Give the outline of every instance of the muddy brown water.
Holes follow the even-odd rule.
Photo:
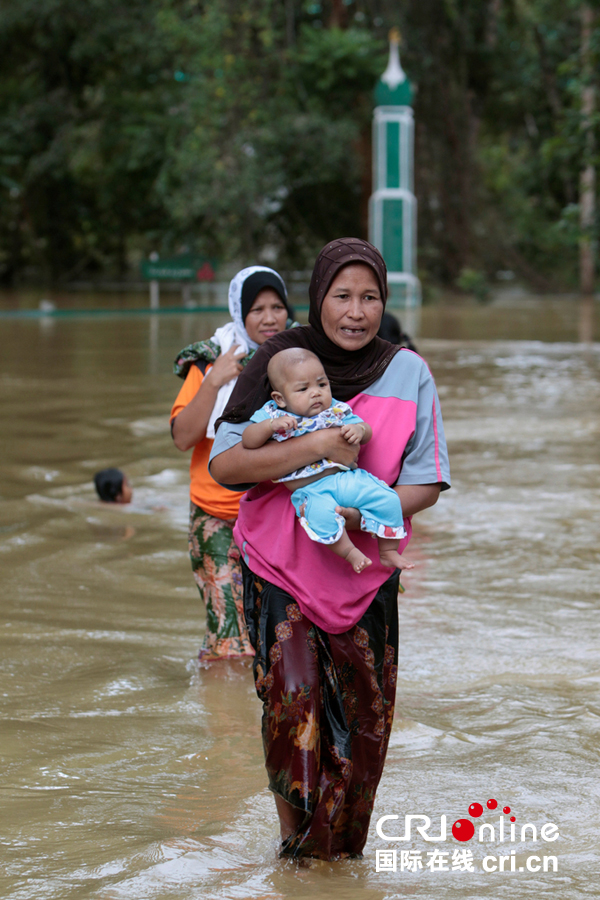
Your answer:
[[[486,329],[452,320],[449,340],[440,339],[440,319],[432,319],[419,343],[438,381],[451,457],[454,488],[418,519],[411,551],[418,567],[404,578],[397,715],[364,860],[300,867],[278,860],[274,806],[263,776],[259,707],[248,666],[232,663],[199,670],[195,661],[205,622],[186,554],[187,458],[171,445],[166,419],[179,382],[170,373],[170,361],[182,344],[212,332],[223,316],[0,323],[0,553],[1,853],[0,896],[14,900],[246,898],[256,900],[334,896],[343,900],[391,900],[395,898],[534,898],[551,891],[561,899],[597,895],[600,788],[600,604],[598,570],[600,527],[600,343],[577,344],[577,322],[565,338],[566,311],[554,329],[537,321],[545,340],[489,340]],[[134,483],[134,503],[125,509],[100,505],[95,499],[90,476],[105,465],[121,465]],[[399,815],[385,826],[389,835],[401,835],[406,814],[430,816],[432,836],[447,815],[447,840],[429,843],[413,829],[409,841],[385,843],[374,830],[379,816]],[[495,825],[494,840],[458,842],[449,829],[477,801],[486,811],[475,822]],[[498,813],[484,807],[491,797],[510,807],[518,825],[535,824],[537,839],[498,842]],[[559,871],[526,871],[531,857],[555,856]],[[378,851],[396,849],[396,871],[377,871]],[[401,871],[402,849],[420,854],[423,869]],[[504,855],[506,872],[482,870],[482,859]],[[545,843],[538,833],[546,821],[557,824],[559,839]],[[453,852],[471,851],[474,871],[461,870]],[[448,871],[426,865],[437,848]],[[522,326],[535,338],[536,312]],[[509,333],[520,313],[501,326]]]

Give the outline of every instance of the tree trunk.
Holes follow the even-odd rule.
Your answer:
[[[495,49],[497,43],[498,27],[498,21],[502,6],[502,0],[492,0],[488,3],[487,18],[485,36],[486,45],[491,49]]]
[[[331,13],[328,25],[331,27],[345,28],[347,21],[347,9],[341,0],[332,0]]]
[[[594,12],[589,5],[583,4],[581,8],[581,26],[582,88],[581,104],[582,110],[582,127],[585,134],[583,165],[580,174],[580,226],[581,230],[580,251],[580,288],[583,295],[592,295],[594,290],[595,270],[594,247],[595,199],[595,187],[596,175],[593,161],[594,137],[592,119],[595,107],[595,86],[593,80],[593,68],[590,42],[594,21]]]
[[[296,35],[294,0],[285,0],[285,14],[286,24],[285,28],[286,32],[286,42],[288,47],[293,47],[295,43]]]

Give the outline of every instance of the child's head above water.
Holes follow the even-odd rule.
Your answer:
[[[332,398],[329,382],[321,362],[315,354],[302,348],[289,348],[275,354],[269,362],[267,372],[270,383],[273,389],[271,396],[278,406],[293,414],[311,417],[332,405]]]
[[[94,482],[99,498],[105,502],[128,503],[132,500],[132,489],[127,478],[122,471],[116,468],[107,468],[95,474],[94,478]]]

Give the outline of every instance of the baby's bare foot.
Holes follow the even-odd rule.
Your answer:
[[[346,556],[346,560],[353,566],[355,572],[360,574],[364,569],[372,564],[372,561],[367,557],[357,548],[352,548]]]
[[[404,555],[399,554],[397,550],[389,549],[380,550],[380,561],[382,565],[402,569],[410,569],[414,568],[414,563],[409,562]]]

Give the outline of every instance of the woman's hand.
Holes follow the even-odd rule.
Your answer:
[[[205,438],[207,428],[216,400],[219,389],[240,374],[242,367],[239,361],[245,354],[236,354],[237,345],[233,345],[226,353],[220,354],[204,376],[200,387],[196,395],[190,402],[175,418],[172,425],[172,433],[175,446],[182,451],[189,450]]]
[[[245,356],[244,351],[240,354],[236,352],[239,345],[234,344],[227,352],[219,355],[212,366],[206,374],[205,381],[217,388],[221,387],[238,377],[242,370],[240,360]]]
[[[343,437],[341,428],[334,427],[313,433],[320,438],[320,445],[322,449],[319,458],[325,458],[350,468],[354,467],[360,450],[360,443],[351,444]]]
[[[335,508],[335,512],[340,515],[345,519],[345,526],[347,531],[354,530],[360,530],[361,516],[360,512],[357,508],[349,507],[341,507],[339,506]]]
[[[441,485],[436,483],[421,485],[408,485],[396,486],[394,489],[400,498],[404,518],[410,516],[434,505],[439,498]],[[347,530],[359,530],[361,517],[358,509],[337,506],[334,511],[345,518]]]

